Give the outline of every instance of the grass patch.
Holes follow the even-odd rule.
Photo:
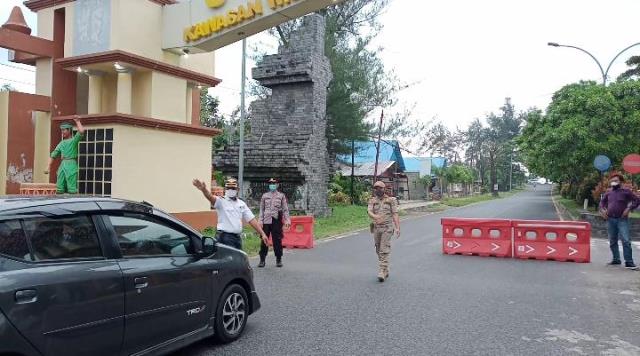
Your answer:
[[[558,203],[559,203],[566,209],[576,218],[580,217],[580,214],[584,212],[583,205],[579,203],[572,199],[563,198],[562,196],[558,195],[554,195],[554,197]],[[598,209],[593,206],[589,206],[586,212],[594,213],[598,213]],[[635,211],[630,214],[630,218],[640,218],[640,211]]]
[[[571,214],[573,218],[578,218],[583,211],[583,206],[572,199],[568,199],[563,197],[559,195],[555,196],[554,196],[556,201],[560,204]],[[595,212],[595,209],[594,211],[591,212]]]
[[[260,249],[261,241],[258,234],[250,227],[245,227],[243,234],[244,234],[244,238],[242,239],[242,243],[243,251],[247,253],[248,255],[253,256],[257,255]],[[203,233],[206,237],[207,236],[215,237],[216,232],[215,228],[210,227],[204,230]]]
[[[498,199],[509,197],[514,195],[522,191],[522,189],[515,189],[510,192],[503,192],[499,193],[498,197],[495,197],[490,194],[484,194],[465,197],[453,198],[444,198],[441,203],[442,204],[449,207],[460,207],[472,204]]]
[[[338,235],[368,227],[369,223],[369,219],[366,206],[334,206],[332,216],[325,218],[319,218],[315,220],[314,229],[314,236],[316,240]],[[261,242],[257,233],[250,227],[245,227],[244,232],[244,237],[242,243],[244,251],[251,256],[257,255],[260,249]],[[204,236],[215,237],[216,228],[208,228],[203,231]]]
[[[321,239],[346,233],[356,230],[368,227],[370,220],[367,213],[367,206],[360,206],[354,205],[352,206],[336,206],[332,208],[333,211],[332,216],[325,218],[319,218],[315,220],[314,231],[315,239]]]

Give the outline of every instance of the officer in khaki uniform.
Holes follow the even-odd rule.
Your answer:
[[[368,215],[373,221],[371,224],[371,232],[373,233],[376,250],[378,257],[379,265],[378,280],[383,283],[389,276],[389,257],[391,250],[391,240],[394,234],[399,238],[400,234],[400,228],[398,210],[398,204],[396,199],[387,195],[385,191],[386,187],[385,183],[381,181],[377,181],[374,185],[374,195],[370,200],[368,206]]]

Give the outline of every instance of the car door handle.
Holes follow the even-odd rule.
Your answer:
[[[36,290],[32,289],[27,289],[29,290],[22,290],[16,291],[15,295],[15,299],[17,304],[25,304],[32,303],[37,301],[37,294]]]
[[[137,290],[138,289],[146,288],[148,285],[147,277],[138,277],[134,279],[134,286]]]

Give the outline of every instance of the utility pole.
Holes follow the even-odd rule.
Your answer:
[[[351,203],[353,206],[355,198],[354,187],[354,175],[355,155],[355,143],[354,139],[352,139],[351,146],[351,180],[350,185],[351,195]]]
[[[376,149],[376,155],[374,171],[374,184],[377,179],[378,169],[379,154],[380,150],[381,138],[383,119],[384,115],[384,110],[382,110],[379,123],[379,129],[377,142]]]
[[[242,43],[242,62],[241,76],[242,74],[241,83],[241,108],[239,129],[240,129],[239,161],[239,171],[238,175],[239,191],[239,197],[243,199],[244,191],[244,127],[246,111],[245,108],[245,99],[246,61],[246,38],[243,38]]]
[[[513,149],[511,150],[510,161],[510,168],[509,185],[509,191],[513,190],[512,189],[512,185],[513,167]]]

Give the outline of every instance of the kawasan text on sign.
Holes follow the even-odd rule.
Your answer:
[[[201,39],[209,37],[223,30],[234,27],[264,14],[264,7],[265,5],[275,11],[284,8],[299,0],[253,0],[247,1],[246,5],[240,5],[236,8],[231,9],[225,12],[220,8],[224,6],[226,0],[205,0],[208,7],[219,10],[222,14],[217,14],[204,21],[198,23],[184,29],[184,39],[186,43],[197,41]]]

